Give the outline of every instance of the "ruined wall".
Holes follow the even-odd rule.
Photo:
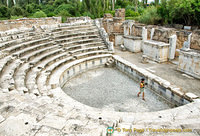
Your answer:
[[[146,25],[138,23],[134,23],[132,26],[132,30],[131,35],[137,36],[141,37],[142,35],[142,27],[148,28],[147,29],[148,33],[147,35],[147,39],[150,40],[151,34],[151,29],[154,28],[155,28],[154,37],[153,35],[153,40],[157,41],[166,42],[164,43],[169,43],[169,37],[172,35],[176,34],[177,36],[176,49],[181,49],[183,47],[183,43],[188,40],[188,36],[190,32],[192,32],[191,45],[191,49],[193,49],[200,50],[200,30],[191,31],[185,30],[180,30],[173,28],[167,28],[159,26],[151,25]],[[176,57],[179,56],[179,52],[177,50],[175,55]],[[127,27],[126,29],[128,29]]]
[[[154,33],[153,40],[157,41],[166,42],[164,43],[169,43],[169,37],[173,35],[174,34],[176,34],[175,30],[166,28],[159,28],[161,29],[157,28],[156,28]]]
[[[197,31],[193,31],[191,44],[191,48],[194,49],[200,50],[200,30],[195,30]]]
[[[114,46],[115,44],[115,36],[119,34],[123,34],[123,23],[125,20],[125,9],[116,9],[115,12],[115,17],[114,17],[110,14],[108,13],[104,14],[104,17],[102,21],[104,29],[105,29],[109,36],[109,40],[113,42],[114,42]]]
[[[91,20],[91,18],[87,16],[85,17],[71,17],[67,18],[66,23],[71,23],[79,21],[79,22],[83,21],[87,21]]]
[[[142,37],[142,30],[143,26],[142,25],[138,25],[140,26],[134,24],[132,27],[132,30],[131,35],[135,36]]]
[[[30,28],[34,26],[39,27],[37,26],[44,25],[50,25],[57,24],[61,23],[61,17],[50,17],[46,18],[25,18],[14,20],[6,20],[0,21],[0,31],[6,31],[11,29],[15,29],[13,28],[17,29],[22,27],[26,28]]]

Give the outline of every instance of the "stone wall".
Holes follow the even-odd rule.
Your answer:
[[[193,31],[191,44],[191,48],[194,49],[200,50],[200,30],[195,30],[197,31]]]
[[[189,93],[184,93],[180,88],[176,86],[171,84],[170,82],[163,79],[149,72],[144,69],[140,68],[133,64],[127,61],[116,55],[113,56],[113,57],[115,61],[116,67],[120,70],[125,73],[130,77],[137,81],[138,82],[143,78],[145,78],[145,81],[148,83],[147,86],[156,93],[160,95],[170,102],[171,102],[178,106],[186,104],[193,100],[186,95],[191,94]],[[197,96],[196,98],[198,98]]]
[[[169,37],[175,34],[177,35],[176,49],[180,49],[183,47],[183,43],[188,40],[188,36],[190,32],[192,32],[191,45],[191,49],[200,50],[200,30],[188,31],[190,30],[180,30],[173,28],[168,28],[160,26],[152,25],[146,25],[138,23],[134,22],[136,21],[130,20],[128,21],[127,20],[124,22],[129,22],[130,23],[132,21],[133,25],[131,26],[129,25],[129,26],[125,23],[123,24],[127,26],[123,28],[128,30],[126,30],[127,34],[129,31],[129,35],[141,37],[142,35],[142,27],[148,28],[147,29],[147,39],[150,40],[151,35],[151,31],[153,27],[155,29],[153,37],[152,41],[153,40],[168,43],[169,43]],[[177,57],[179,56],[179,52],[177,50],[175,56]]]
[[[14,20],[6,20],[0,21],[0,31],[6,31],[12,29],[27,28],[32,28],[33,26],[37,27],[43,25],[47,25],[60,24],[61,22],[61,17],[49,17],[47,18],[25,18]]]
[[[169,37],[173,35],[174,33],[175,35],[175,31],[173,29],[161,28],[156,28],[153,36],[153,40],[162,42],[169,43]]]
[[[80,74],[91,69],[102,67],[106,66],[104,65],[109,61],[107,60],[112,58],[112,55],[106,55],[104,56],[94,57],[91,59],[86,59],[83,61],[77,62],[79,63],[74,63],[73,65],[69,65],[69,67],[64,71],[63,72],[60,76],[59,79],[59,85],[57,85],[63,87],[67,81],[68,81],[75,76]]]
[[[91,18],[86,16],[87,17],[71,17],[67,18],[66,22],[69,23],[71,23],[79,21],[79,22],[82,21],[86,21],[91,20]]]

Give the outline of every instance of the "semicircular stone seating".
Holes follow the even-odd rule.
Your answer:
[[[108,50],[108,48],[100,35],[98,27],[91,20],[89,21],[71,24],[61,24],[57,27],[50,29],[40,29],[36,30],[32,29],[28,29],[22,32],[11,34],[6,36],[2,34],[0,40],[0,99],[5,102],[0,103],[0,135],[40,135],[44,134],[57,135],[62,135],[77,134],[90,136],[107,136],[107,126],[126,128],[138,128],[138,135],[139,133],[139,128],[150,127],[160,128],[162,125],[168,128],[172,127],[172,124],[175,123],[173,127],[180,128],[181,124],[187,123],[183,121],[188,111],[181,107],[173,112],[167,113],[164,111],[153,113],[144,113],[140,115],[132,113],[115,113],[107,111],[103,111],[82,104],[65,95],[61,88],[62,85],[66,82],[65,79],[69,79],[73,76],[96,66],[102,66],[111,58],[113,52]],[[198,111],[194,111],[190,113],[191,117],[188,124],[190,125],[192,121],[199,125],[198,120],[194,121]],[[178,110],[183,110],[184,115],[180,117]],[[119,135],[127,135],[127,133],[119,133]],[[142,120],[136,119],[140,117],[146,120]],[[15,127],[19,125],[20,129]],[[166,120],[170,118],[170,121]]]
[[[33,93],[36,95],[40,95],[44,90],[37,85],[37,81],[40,77],[47,76],[46,72],[50,72],[52,71],[60,66],[68,63],[72,61],[77,59],[95,55],[100,54],[105,54],[110,53],[100,37],[97,27],[91,23],[83,23],[72,26],[69,26],[56,28],[48,32],[42,32],[42,34],[36,34],[36,36],[29,36],[31,34],[28,34],[29,40],[17,43],[11,40],[9,44],[8,41],[2,43],[1,52],[6,55],[3,57],[1,62],[3,62],[1,69],[0,82],[1,80],[1,88],[8,91],[15,90],[15,89],[22,93]],[[49,73],[49,77],[51,73]]]

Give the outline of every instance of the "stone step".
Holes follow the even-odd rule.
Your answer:
[[[106,46],[96,46],[98,47],[93,47],[83,48],[71,51],[69,51],[69,54],[73,55],[85,52],[90,51],[101,50],[106,49]]]
[[[63,35],[54,37],[54,40],[57,42],[67,42],[67,41],[79,38],[80,38],[84,37],[82,38],[87,37],[99,37],[98,33],[94,31],[89,31],[91,32],[80,32],[82,33],[78,32],[80,33],[71,34]]]
[[[52,34],[54,35],[58,35],[69,34],[80,32],[92,30],[96,30],[98,29],[94,26],[87,26],[89,27],[84,27],[72,29],[61,29],[61,30],[57,32],[53,32]]]
[[[27,73],[32,69],[32,66],[33,68],[35,64],[39,62],[40,58],[41,60],[42,58],[47,56],[47,54],[56,50],[61,50],[57,48],[59,47],[53,46],[51,46],[40,50],[36,50],[36,51],[29,54],[23,57],[26,59],[27,59],[28,68],[26,65],[22,66],[21,67],[21,72],[20,72],[17,74],[16,74],[15,78],[16,80],[22,78],[20,79],[26,80]],[[27,85],[23,84],[24,85],[17,88],[23,88]]]
[[[58,43],[62,43],[63,44],[69,42],[80,40],[87,39],[92,38],[90,39],[95,38],[100,38],[96,35],[93,35],[87,34],[85,35],[81,35],[73,37],[69,37],[61,39],[55,39],[55,42]]]
[[[69,42],[68,43],[64,43],[63,46],[64,48],[67,47],[75,45],[83,44],[87,44],[88,42],[88,44],[92,42],[104,42],[98,38],[94,38],[90,39],[91,38],[87,39],[81,40]]]
[[[71,51],[77,49],[85,48],[88,47],[92,47],[104,45],[104,43],[103,42],[99,42],[93,41],[89,43],[85,43],[71,46],[64,47],[65,50],[67,51]]]
[[[7,48],[5,48],[7,49],[3,51],[7,52],[12,53],[22,49],[26,48],[30,46],[32,46],[43,43],[49,41],[49,38],[41,38],[43,39],[39,39],[31,41],[30,41],[20,44],[18,44],[14,46]]]

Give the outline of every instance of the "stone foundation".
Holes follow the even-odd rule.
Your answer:
[[[180,50],[179,58],[178,67],[177,69],[192,76],[197,78],[200,79],[200,52],[194,51],[195,50],[186,51]]]

